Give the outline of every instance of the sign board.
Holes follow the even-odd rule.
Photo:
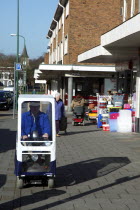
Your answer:
[[[44,84],[46,84],[46,80],[35,80],[35,83]]]
[[[19,71],[22,70],[22,64],[20,63],[15,63],[15,70]]]

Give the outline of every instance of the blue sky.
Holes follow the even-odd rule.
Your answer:
[[[47,50],[48,41],[49,41],[46,37],[48,31],[56,10],[59,0],[19,0],[20,8],[19,23],[19,34],[25,37],[26,41],[26,45],[28,54],[31,59],[36,58],[43,55]],[[17,34],[17,0],[0,0],[0,53],[3,53],[8,55],[11,54],[16,54],[17,45],[17,41],[16,37],[13,37],[9,35],[13,33]],[[22,53],[23,48],[24,44],[24,40],[21,38],[19,38],[20,45],[19,48],[19,53]]]

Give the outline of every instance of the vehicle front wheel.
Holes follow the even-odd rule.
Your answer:
[[[22,189],[23,187],[23,183],[24,185],[23,179],[21,179],[18,177],[17,176],[16,185],[18,189]]]
[[[55,179],[51,178],[49,179],[48,180],[48,188],[53,188],[54,186],[54,180]]]

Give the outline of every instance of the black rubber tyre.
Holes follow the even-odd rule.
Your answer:
[[[49,178],[48,181],[48,188],[53,188],[54,186],[54,179],[53,178]]]
[[[21,180],[18,176],[16,180],[16,185],[18,189],[22,189],[24,184],[24,182],[22,178]]]

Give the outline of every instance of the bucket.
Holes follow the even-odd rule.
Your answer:
[[[110,131],[110,129],[109,124],[103,124],[103,131]]]

